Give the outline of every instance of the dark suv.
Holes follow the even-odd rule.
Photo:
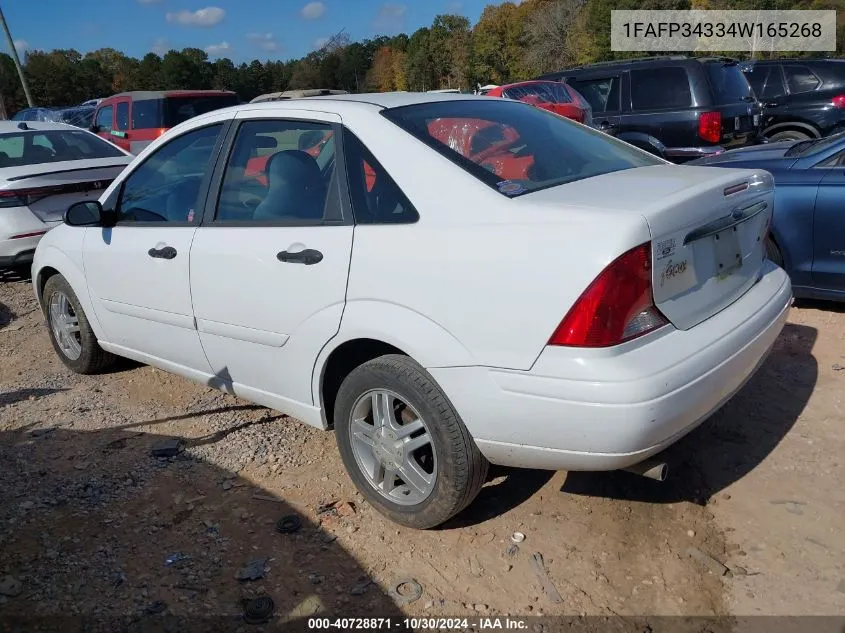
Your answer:
[[[818,138],[845,130],[845,61],[821,59],[780,59],[762,61],[744,62],[740,66],[763,105],[763,132],[771,141],[800,140]]]
[[[680,162],[759,142],[761,121],[761,107],[735,60],[727,58],[695,58],[684,56],[668,56],[597,63],[548,74],[540,78],[567,82],[578,90],[592,106],[594,126],[623,140],[667,159]]]

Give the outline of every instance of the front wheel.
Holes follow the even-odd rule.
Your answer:
[[[812,138],[810,135],[804,132],[796,130],[786,130],[784,131],[778,132],[768,137],[769,142],[792,141],[799,141],[808,140]]]
[[[777,245],[769,235],[765,242],[765,247],[766,257],[775,264],[782,268],[784,267],[784,262],[782,254]]]
[[[429,373],[407,356],[386,355],[364,363],[349,374],[340,387],[336,401],[334,419],[339,450],[345,466],[356,487],[377,510],[395,522],[409,527],[423,529],[434,527],[454,516],[474,499],[486,479],[488,463],[479,451],[456,411]]]
[[[115,357],[101,348],[76,295],[67,280],[62,275],[54,275],[46,281],[42,294],[43,307],[47,321],[51,342],[58,356],[67,367],[76,373],[89,374],[101,372],[114,362]]]

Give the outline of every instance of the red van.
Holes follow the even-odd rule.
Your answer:
[[[92,119],[91,131],[133,154],[137,154],[151,142],[176,125],[195,116],[218,109],[239,104],[240,100],[235,92],[215,90],[173,90],[169,91],[136,91],[117,94],[103,100],[99,103]]]

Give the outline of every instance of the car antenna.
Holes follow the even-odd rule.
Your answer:
[[[22,130],[27,130],[31,129],[27,126],[26,122],[20,122],[17,127]]]

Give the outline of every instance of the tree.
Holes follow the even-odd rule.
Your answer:
[[[471,42],[469,21],[466,17],[455,15],[437,15],[430,30],[428,46],[435,76],[439,87],[468,87],[470,79]]]

